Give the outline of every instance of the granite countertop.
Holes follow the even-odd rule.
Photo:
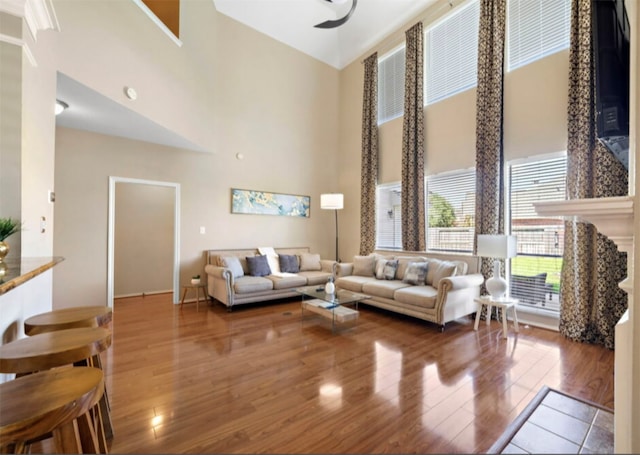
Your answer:
[[[28,257],[19,259],[5,259],[0,265],[0,295],[7,293],[18,286],[50,269],[57,264],[63,261],[64,257]]]

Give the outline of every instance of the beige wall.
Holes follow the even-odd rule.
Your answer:
[[[116,182],[115,188],[114,297],[137,295],[156,292],[169,291],[173,288],[174,238],[174,220],[176,192],[175,187],[140,183]]]

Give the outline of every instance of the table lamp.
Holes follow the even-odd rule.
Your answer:
[[[508,288],[508,283],[500,274],[500,259],[505,259],[517,256],[516,236],[510,235],[477,235],[477,256],[490,258],[494,258],[494,265],[493,276],[485,281],[485,286],[490,295],[493,300],[500,300],[504,298]]]

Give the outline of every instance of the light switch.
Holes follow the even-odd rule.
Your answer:
[[[204,226],[201,226],[200,229],[200,234],[205,234],[206,232],[206,230]]]

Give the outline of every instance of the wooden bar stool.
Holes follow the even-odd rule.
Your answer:
[[[89,417],[89,412],[98,402],[103,395],[104,385],[104,377],[101,370],[87,367],[61,368],[37,373],[0,384],[0,453],[24,453],[28,446],[28,441],[34,440],[52,433],[57,453],[101,453],[97,438]]]
[[[14,373],[19,376],[62,366],[76,364],[83,362],[88,366],[96,366],[92,360],[111,345],[111,333],[108,329],[97,327],[93,328],[78,328],[41,333],[30,337],[26,337],[0,346],[0,373]],[[99,443],[101,450],[106,451],[106,440],[113,438],[113,429],[106,394],[102,394],[98,404],[99,410],[95,417]]]
[[[86,327],[106,327],[112,320],[112,308],[105,306],[86,306],[82,307],[78,307],[55,310],[30,317],[24,321],[25,333],[30,336],[35,334],[66,329]]]

